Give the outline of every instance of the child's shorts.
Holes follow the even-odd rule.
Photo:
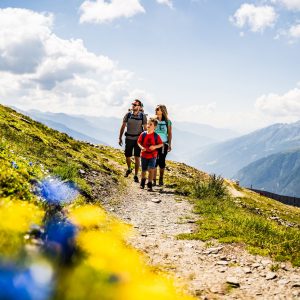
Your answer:
[[[144,158],[142,157],[141,159],[142,171],[147,171],[149,169],[154,169],[156,165],[156,158],[149,158],[151,159]]]

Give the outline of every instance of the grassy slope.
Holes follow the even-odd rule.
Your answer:
[[[52,299],[105,299],[109,300],[130,299],[192,299],[177,292],[170,278],[162,274],[155,274],[147,267],[139,253],[130,248],[123,242],[129,231],[128,227],[110,216],[101,208],[102,197],[112,197],[121,190],[126,184],[122,176],[124,159],[123,154],[119,151],[106,146],[95,147],[86,143],[78,142],[66,135],[51,129],[20,114],[11,109],[0,105],[0,255],[2,259],[0,266],[8,261],[24,266],[46,260],[52,267],[56,280]],[[43,253],[27,252],[25,244],[33,246],[30,240],[24,238],[32,224],[43,225],[43,218],[46,212],[47,208],[41,200],[33,194],[33,185],[48,175],[57,175],[63,180],[73,180],[82,192],[76,201],[64,207],[65,214],[77,227],[76,245],[80,250],[73,258],[72,266],[64,266],[54,260],[44,257]]]
[[[78,295],[78,289],[82,289],[81,299],[96,299],[92,296],[88,297],[91,288],[95,288],[95,295],[97,295],[99,287],[89,285],[88,282],[95,282],[90,278],[97,278],[103,292],[103,299],[117,299],[117,293],[124,288],[130,294],[129,286],[118,282],[112,287],[109,279],[112,274],[118,274],[118,268],[124,268],[123,257],[128,254],[132,259],[132,264],[136,264],[138,259],[135,255],[131,256],[118,240],[124,237],[126,230],[114,220],[103,216],[104,212],[94,214],[100,206],[86,204],[92,202],[100,203],[103,197],[110,196],[121,190],[125,183],[122,176],[124,160],[123,153],[110,147],[96,147],[74,140],[65,134],[60,133],[0,105],[0,215],[6,215],[7,223],[1,216],[0,229],[0,254],[15,258],[19,251],[7,251],[7,249],[21,249],[24,244],[23,237],[31,223],[42,224],[44,208],[32,192],[32,183],[50,174],[58,174],[63,179],[73,179],[82,191],[82,198],[68,208],[70,217],[80,228],[78,243],[89,259],[79,262],[76,268],[64,270],[57,292],[57,298],[70,299]],[[299,240],[300,210],[280,203],[240,188],[243,196],[239,198],[226,197],[221,199],[214,198],[195,198],[194,187],[197,182],[206,182],[210,179],[208,175],[184,164],[169,161],[165,184],[195,203],[195,210],[200,216],[198,233],[181,237],[188,238],[197,238],[205,240],[215,238],[225,242],[239,242],[247,244],[250,251],[271,256],[279,260],[290,260],[296,265],[300,264],[299,258],[300,252]],[[140,292],[144,294],[147,286],[151,285],[152,275],[148,272],[144,282],[139,281],[140,274],[132,275],[131,285],[140,286]],[[294,227],[287,227],[267,218],[277,215],[284,224],[292,223]],[[115,260],[116,264],[103,266],[103,257],[109,260]],[[169,286],[166,290],[174,300],[174,293]],[[72,284],[82,281],[85,288],[80,284],[76,290]],[[110,244],[117,245],[112,257]],[[12,168],[12,161],[18,165],[18,169]],[[244,225],[242,232],[236,229]],[[86,171],[82,176],[78,170]],[[21,222],[23,226],[15,226]],[[99,243],[91,243],[94,239]],[[127,299],[134,299],[132,295]],[[246,237],[244,231],[249,233]]]
[[[242,196],[233,198],[229,193],[223,197],[218,197],[213,194],[197,194],[197,187],[203,185],[207,189],[209,179],[208,175],[185,165],[174,163],[170,163],[170,171],[167,177],[167,181],[168,185],[174,187],[178,193],[187,196],[189,200],[193,202],[195,206],[195,212],[199,214],[198,231],[192,234],[183,234],[178,238],[207,240],[212,239],[219,239],[220,242],[245,244],[250,253],[270,256],[279,261],[290,261],[296,266],[300,266],[300,208],[289,206],[268,198],[259,195],[246,189],[235,186]],[[235,185],[231,182],[224,182],[225,185],[233,187]]]

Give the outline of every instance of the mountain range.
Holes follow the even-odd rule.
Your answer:
[[[118,142],[119,131],[122,122],[121,118],[100,116],[72,115],[61,113],[43,112],[36,110],[22,111],[16,108],[15,109],[24,114],[29,116],[33,119],[60,131],[68,134],[73,137],[82,141],[87,141],[92,143],[108,145],[114,147],[119,147]],[[168,156],[169,159],[181,162],[186,162],[191,153],[203,146],[222,141],[229,138],[238,136],[238,133],[228,129],[222,129],[207,125],[189,122],[175,122],[173,128],[173,148],[177,151],[172,151]]]
[[[288,196],[299,197],[300,193],[300,148],[298,149],[274,154],[258,160],[250,164],[243,168],[237,173],[236,178],[239,179],[241,185],[267,191]]]
[[[173,151],[168,154],[169,159],[187,163],[204,171],[239,180],[241,185],[285,195],[295,196],[299,197],[300,176],[298,156],[300,145],[300,121],[289,124],[275,124],[236,138],[237,133],[230,130],[215,128],[211,126],[189,122],[173,122]],[[41,112],[36,110],[23,112],[32,118],[82,141],[119,147],[117,143],[118,141],[119,130],[122,120],[114,117],[97,117],[81,115],[71,115],[60,113]]]
[[[300,120],[299,122],[288,124],[276,124],[260,129],[248,134],[219,143],[207,146],[199,150],[196,154],[192,156],[188,162],[192,165],[202,169],[207,172],[212,172],[230,178],[234,177],[238,171],[247,165],[264,157],[280,152],[286,151],[300,147]]]

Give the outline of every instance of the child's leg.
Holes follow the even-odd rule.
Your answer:
[[[148,182],[152,182],[152,181],[154,177],[154,175],[155,169],[153,168],[149,169],[148,170]]]
[[[148,169],[148,182],[147,187],[148,185],[148,191],[152,191],[152,182],[155,168],[156,162],[156,158],[152,158],[149,160]]]
[[[148,160],[142,157],[141,159],[142,167],[141,180],[140,187],[143,189],[145,187],[146,179],[146,174],[148,166]]]

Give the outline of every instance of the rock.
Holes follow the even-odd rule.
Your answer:
[[[155,203],[159,203],[162,201],[160,199],[156,198],[152,198],[151,201]]]
[[[221,246],[219,247],[213,247],[208,249],[202,252],[205,254],[218,254],[219,251],[223,249],[223,247]]]
[[[278,281],[278,284],[281,285],[285,285],[289,283],[291,281],[287,279],[282,279]]]
[[[264,267],[268,266],[271,262],[270,260],[262,260],[261,263]]]
[[[252,273],[251,269],[249,267],[245,267],[243,270],[245,274],[248,274]]]
[[[296,282],[292,284],[292,287],[295,288],[299,288],[300,286],[300,282]]]
[[[240,287],[240,284],[237,278],[235,277],[227,277],[226,280],[226,282],[232,286],[233,287]]]
[[[228,262],[226,261],[217,261],[217,263],[215,264],[220,265],[224,265],[222,266],[228,265]]]
[[[190,224],[196,223],[196,220],[190,219],[189,220],[188,218],[187,223],[192,223]]]
[[[272,272],[268,272],[266,275],[266,280],[271,280],[276,278],[277,277],[276,273]]]
[[[254,268],[257,268],[261,266],[259,263],[256,263],[252,264],[253,269]]]
[[[223,273],[227,271],[227,268],[226,267],[222,267],[217,270],[221,273]]]
[[[292,292],[293,296],[298,297],[300,294],[300,292],[298,291],[294,291]]]
[[[87,172],[83,171],[85,170],[79,169],[79,173],[83,175],[84,174]]]

